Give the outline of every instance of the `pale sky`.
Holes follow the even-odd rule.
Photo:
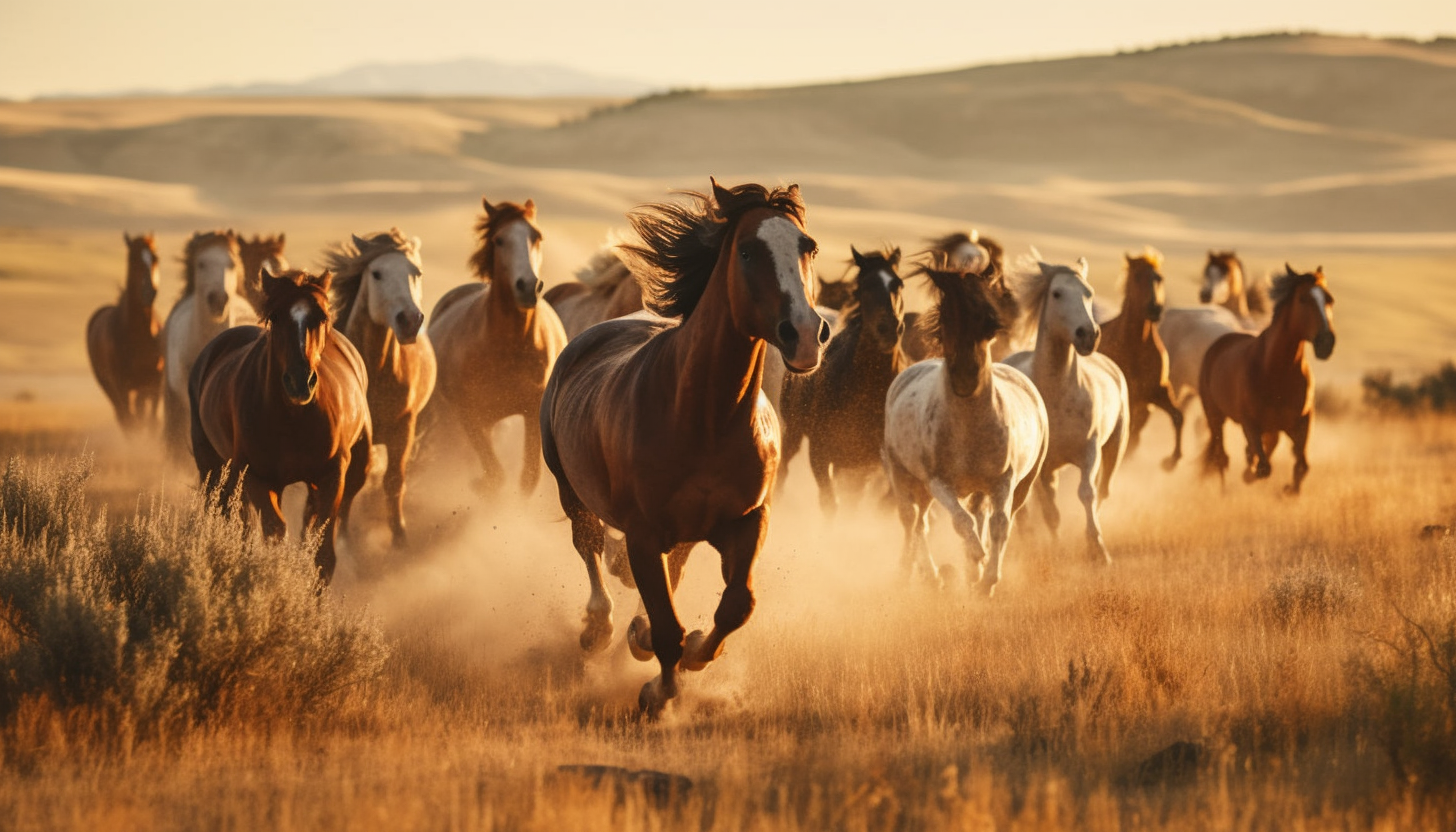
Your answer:
[[[660,86],[733,87],[876,77],[1010,60],[1105,52],[1172,42],[1276,30],[1303,30],[1426,38],[1456,34],[1456,0],[1227,0],[1191,3],[1184,0],[894,0],[833,2],[785,0],[736,0],[721,4],[692,0],[482,0],[467,2],[420,0],[0,0],[0,97],[23,98],[46,94],[110,92],[142,88],[171,90],[260,81],[294,81],[368,62],[413,63],[474,56],[513,63],[546,63],[637,79]]]

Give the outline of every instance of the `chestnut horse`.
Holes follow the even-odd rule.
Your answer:
[[[782,393],[783,453],[778,482],[785,480],[789,463],[806,437],[810,439],[810,467],[817,482],[822,510],[831,518],[838,509],[835,480],[850,480],[855,494],[862,490],[866,477],[879,466],[885,414],[885,394],[906,363],[898,347],[903,330],[902,280],[897,271],[901,258],[900,249],[864,254],[850,248],[858,276],[851,283],[855,291],[842,310],[841,327],[833,331],[819,372],[787,379]]]
[[[204,486],[220,485],[225,496],[235,489],[240,478],[246,501],[260,513],[264,535],[281,538],[286,528],[279,500],[286,485],[305,482],[310,490],[304,519],[307,525],[323,524],[322,541],[314,559],[322,585],[330,581],[336,565],[335,537],[338,525],[346,525],[351,503],[366,480],[371,443],[371,428],[366,394],[367,374],[357,350],[330,325],[328,310],[329,272],[316,276],[293,270],[275,278],[265,267],[261,275],[264,298],[263,327],[247,325],[229,329],[210,342],[197,358],[189,383],[192,451]]]
[[[636,278],[618,256],[614,245],[609,244],[594,255],[585,267],[577,271],[575,281],[558,284],[545,291],[544,298],[558,315],[568,338],[573,338],[595,323],[630,314],[644,309],[641,287]]]
[[[556,359],[568,340],[561,323],[551,305],[538,303],[544,286],[538,275],[541,262],[541,232],[535,223],[536,206],[529,198],[524,204],[482,202],[485,212],[476,225],[481,243],[469,262],[480,281],[450,289],[434,306],[428,331],[438,362],[437,398],[453,413],[471,441],[484,469],[484,486],[488,491],[499,487],[505,472],[493,446],[492,429],[499,421],[517,414],[524,416],[524,454],[520,486],[527,495],[535,490],[540,476],[540,435],[538,425],[541,396]]]
[[[436,359],[428,336],[420,331],[425,317],[420,308],[422,288],[421,242],[418,237],[406,238],[396,229],[362,238],[353,235],[351,243],[333,246],[324,256],[325,265],[333,274],[331,301],[333,323],[360,352],[368,373],[368,401],[374,441],[387,447],[387,466],[383,480],[394,546],[402,546],[407,542],[403,506],[406,470],[412,458],[418,417],[431,396],[436,380]]]
[[[966,273],[943,256],[925,270],[938,293],[938,304],[925,323],[940,343],[943,356],[913,364],[896,378],[887,393],[882,458],[905,532],[902,563],[907,574],[922,564],[931,579],[941,577],[929,552],[930,507],[937,502],[950,513],[955,531],[963,539],[971,579],[989,597],[999,580],[1012,520],[1025,503],[1042,470],[1048,450],[1048,415],[1037,389],[1025,374],[991,359],[991,343],[1004,328],[1000,280],[993,262],[983,265],[984,273]]]
[[[164,441],[168,451],[180,457],[186,454],[189,446],[187,435],[189,421],[188,386],[193,363],[201,350],[217,335],[249,316],[252,312],[237,295],[241,266],[236,235],[229,230],[193,233],[184,250],[184,286],[182,296],[169,312],[159,338],[164,364]]]
[[[1172,400],[1168,374],[1168,356],[1157,327],[1165,307],[1165,293],[1161,254],[1149,247],[1139,256],[1125,255],[1125,272],[1123,280],[1123,299],[1120,314],[1102,324],[1102,337],[1097,350],[1113,359],[1122,371],[1128,386],[1130,420],[1127,453],[1131,453],[1137,446],[1141,432],[1148,422],[1150,406],[1165,411],[1172,421],[1175,441],[1173,452],[1162,464],[1165,470],[1173,471],[1182,455],[1183,413]]]
[[[156,338],[159,327],[154,305],[159,283],[159,263],[152,233],[134,237],[124,233],[127,255],[126,283],[116,304],[99,308],[87,323],[87,349],[94,376],[113,407],[120,426],[128,433],[153,421],[156,416],[162,381],[162,362]]]
[[[968,273],[992,275],[990,287],[1001,311],[1002,319],[1014,324],[1017,317],[1017,303],[1003,280],[1006,270],[1004,249],[995,241],[973,230],[969,233],[954,232],[933,240],[923,254],[933,262],[942,264],[946,270]],[[909,312],[904,315],[905,332],[900,346],[909,364],[940,355],[940,342],[935,333],[922,325],[923,315],[918,312]],[[1008,328],[1000,331],[991,345],[993,360],[999,360],[1014,351],[1013,340],[1016,333]],[[994,271],[988,271],[987,266],[995,266]]]
[[[651,716],[678,694],[678,670],[699,670],[719,656],[725,638],[745,623],[754,608],[752,570],[767,531],[771,490],[780,458],[778,419],[759,390],[769,343],[777,347],[792,370],[804,373],[818,367],[830,329],[810,303],[812,261],[818,247],[804,230],[804,208],[797,185],[771,191],[754,183],[726,189],[712,182],[712,195],[692,194],[695,205],[661,204],[641,208],[630,217],[644,244],[625,249],[641,261],[656,312],[682,322],[633,316],[596,325],[571,342],[558,360],[542,401],[541,427],[545,460],[558,485],[561,504],[572,524],[573,544],[586,566],[592,591],[580,644],[590,652],[606,647],[612,632],[612,603],[602,581],[603,523],[624,532],[630,571],[648,613],[633,620],[627,640],[635,656],[644,660],[655,654],[662,673],[642,688],[638,704]],[[675,610],[664,553],[680,561],[694,542],[705,540],[720,552],[726,585],[709,634],[696,631],[686,638]]]
[[[265,268],[275,275],[288,270],[289,264],[284,254],[286,234],[281,233],[275,236],[254,235],[251,239],[239,237],[239,253],[242,266],[242,280],[238,291],[261,318],[264,298],[261,283],[261,272]]]
[[[1315,386],[1304,343],[1312,341],[1317,359],[1329,359],[1335,344],[1332,307],[1334,301],[1320,266],[1313,273],[1299,274],[1286,264],[1286,272],[1274,280],[1269,297],[1275,304],[1271,325],[1258,334],[1233,333],[1223,336],[1209,348],[1201,372],[1199,392],[1211,434],[1205,455],[1205,473],[1218,473],[1221,480],[1230,462],[1223,440],[1224,421],[1231,420],[1243,426],[1246,443],[1245,483],[1271,476],[1270,458],[1282,431],[1292,440],[1295,459],[1292,481],[1285,493],[1298,494],[1309,468],[1305,450],[1314,413]]]

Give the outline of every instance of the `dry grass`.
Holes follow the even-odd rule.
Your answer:
[[[1187,470],[1164,476],[1147,456],[1132,461],[1104,515],[1116,566],[1097,570],[1060,551],[1036,528],[1016,533],[1003,592],[992,603],[900,584],[894,572],[899,536],[894,519],[868,507],[830,528],[819,520],[802,470],[779,501],[759,575],[759,612],[716,666],[688,677],[686,693],[658,724],[635,716],[635,689],[653,673],[616,645],[607,657],[583,660],[573,638],[586,583],[544,493],[525,505],[486,507],[454,488],[457,471],[426,464],[414,500],[428,542],[407,557],[386,553],[378,528],[358,537],[332,595],[348,610],[367,606],[391,642],[392,656],[379,679],[330,698],[325,709],[285,721],[236,714],[119,747],[105,713],[32,697],[10,712],[0,737],[6,749],[0,811],[17,828],[581,829],[1310,828],[1450,828],[1456,740],[1456,542],[1418,535],[1424,524],[1451,522],[1456,422],[1354,419],[1320,426],[1306,495],[1286,501],[1269,485],[1231,487],[1225,496]],[[679,604],[688,622],[708,616],[715,592],[712,557],[702,550],[690,565]],[[689,778],[635,780],[561,765],[648,769]],[[947,559],[956,548],[939,527],[936,548]],[[618,597],[619,625],[634,608],[625,592]],[[365,496],[364,525],[377,509]],[[273,675],[254,680],[265,694]]]

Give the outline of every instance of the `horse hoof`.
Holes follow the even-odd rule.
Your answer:
[[[668,701],[675,696],[676,690],[670,692],[666,690],[661,675],[643,685],[639,694],[639,708],[651,721],[659,718]]]
[[[1283,489],[1283,494],[1292,497],[1297,496],[1301,493],[1299,487],[1292,484],[1286,484]]]
[[[710,655],[706,651],[707,634],[700,630],[694,630],[686,637],[683,656],[679,663],[683,669],[693,671],[701,671],[712,661],[718,658],[722,652],[722,644],[720,643],[717,650]]]
[[[586,653],[595,653],[601,651],[609,644],[613,631],[613,625],[610,617],[596,618],[588,616],[586,625],[579,639],[581,647]]]
[[[631,653],[638,661],[649,661],[654,655],[651,648],[650,624],[645,615],[639,615],[634,617],[629,626],[627,641]]]
[[[405,550],[409,547],[408,537],[404,529],[400,528],[393,532],[392,541],[392,547],[397,551]]]
[[[1169,457],[1162,461],[1162,469],[1165,471],[1170,472],[1176,469],[1179,461],[1179,457]]]
[[[996,581],[990,581],[983,579],[977,583],[976,588],[984,598],[989,599],[993,597],[996,585]]]

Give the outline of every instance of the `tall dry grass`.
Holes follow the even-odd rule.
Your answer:
[[[710,670],[688,676],[684,696],[655,724],[635,716],[635,689],[653,673],[616,645],[608,656],[584,660],[573,638],[587,590],[567,532],[544,493],[528,503],[492,506],[462,492],[446,470],[423,467],[413,503],[422,549],[391,556],[381,529],[356,534],[330,599],[316,608],[353,620],[367,606],[392,649],[381,676],[329,696],[305,718],[192,720],[160,741],[105,742],[111,724],[58,703],[11,712],[0,738],[28,743],[23,766],[9,754],[0,784],[0,813],[14,828],[539,829],[1449,829],[1456,820],[1456,541],[1428,525],[1456,521],[1456,422],[1428,419],[1320,423],[1312,445],[1313,472],[1300,499],[1278,497],[1278,482],[1220,489],[1186,469],[1165,476],[1150,446],[1125,469],[1103,514],[1115,565],[1097,570],[1051,541],[1029,513],[1013,536],[1003,590],[992,603],[899,582],[897,522],[867,500],[832,525],[820,521],[806,472],[797,469],[777,501],[758,577],[759,611]],[[678,604],[686,623],[707,619],[718,588],[712,553],[700,549],[689,566]],[[932,545],[943,560],[958,551],[947,529],[936,527]],[[254,693],[287,701],[288,690],[256,676]],[[628,593],[618,593],[618,630],[635,609]],[[76,523],[109,540],[116,525]],[[1276,477],[1288,477],[1288,458],[1276,454]],[[364,495],[362,525],[379,509]],[[296,546],[285,560],[307,563]]]

